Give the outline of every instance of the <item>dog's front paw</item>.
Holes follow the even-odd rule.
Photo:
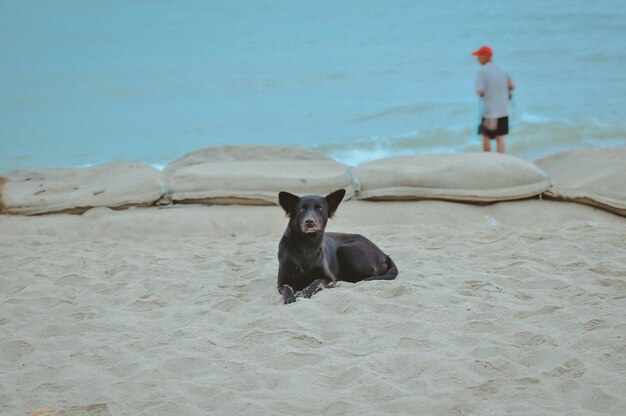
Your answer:
[[[320,291],[325,287],[328,287],[328,283],[325,280],[321,279],[316,279],[300,292],[304,298],[309,298],[313,296],[315,294]]]
[[[283,288],[282,292],[284,303],[284,304],[288,304],[296,302],[296,298],[293,290],[290,286],[286,285]]]
[[[320,289],[316,287],[314,288],[308,287],[304,289],[301,292],[302,297],[306,298],[310,298],[316,293],[320,290]]]

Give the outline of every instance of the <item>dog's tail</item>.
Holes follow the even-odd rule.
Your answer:
[[[387,267],[387,272],[383,275],[377,275],[368,277],[364,279],[365,281],[380,280],[392,280],[396,278],[398,274],[398,270],[397,267],[391,258],[387,255],[385,255],[386,259]]]

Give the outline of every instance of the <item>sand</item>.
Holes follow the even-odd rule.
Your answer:
[[[392,282],[343,283],[285,307],[276,289],[277,245],[287,221],[278,207],[191,206],[113,211],[100,207],[80,216],[54,215],[36,217],[0,216],[0,415],[23,415],[47,410],[49,415],[404,415],[626,415],[626,219],[594,208],[571,203],[534,200],[481,206],[431,201],[384,203],[353,201],[343,203],[328,230],[364,233],[393,257],[401,274]]]

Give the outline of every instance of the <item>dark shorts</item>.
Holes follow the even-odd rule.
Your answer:
[[[497,118],[497,126],[495,130],[488,130],[484,128],[484,118],[481,119],[481,123],[478,127],[478,134],[482,135],[487,136],[491,139],[495,139],[496,136],[503,136],[509,134],[509,123],[508,116]]]

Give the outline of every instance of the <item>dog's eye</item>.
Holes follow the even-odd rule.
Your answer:
[[[298,210],[298,212],[302,212],[306,211],[306,207],[300,207]]]
[[[316,210],[321,213],[322,212],[324,211],[324,208],[320,206],[316,206]]]

